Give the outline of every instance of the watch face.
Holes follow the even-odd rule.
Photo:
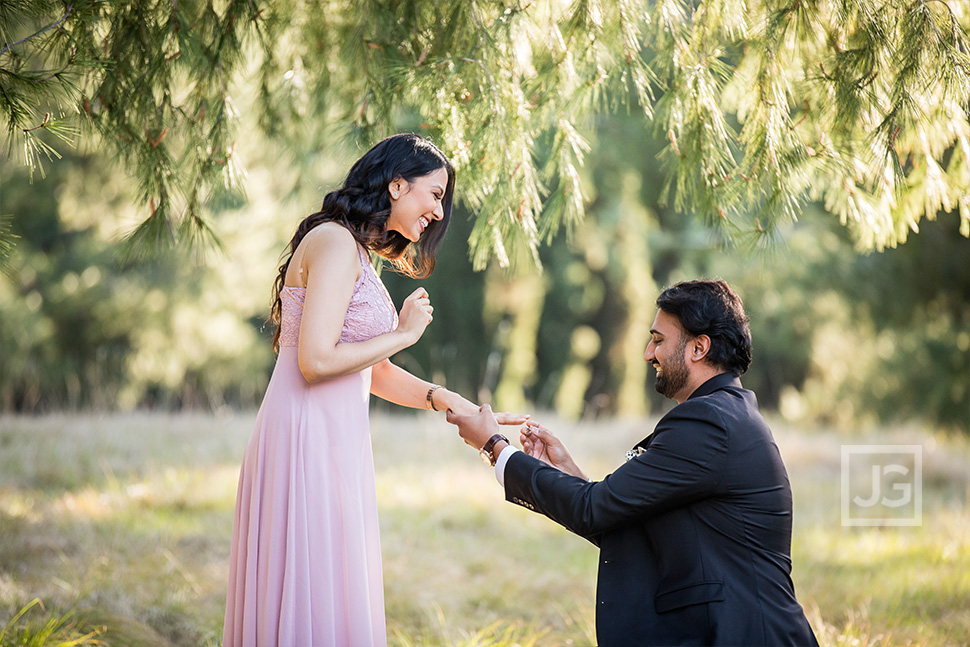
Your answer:
[[[493,465],[491,457],[488,453],[483,450],[480,450],[480,455],[484,463],[488,465]]]

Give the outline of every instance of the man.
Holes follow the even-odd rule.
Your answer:
[[[656,390],[678,403],[628,455],[628,461],[600,482],[590,482],[552,432],[531,422],[522,430],[523,453],[508,445],[487,405],[474,416],[448,416],[464,439],[492,463],[510,501],[542,513],[601,548],[596,599],[596,631],[600,647],[660,645],[818,645],[793,591],[790,556],[792,505],[788,476],[770,431],[758,411],[756,397],[738,381],[751,359],[750,331],[740,298],[722,281],[693,281],[676,284],[662,292],[644,359],[657,369]]]

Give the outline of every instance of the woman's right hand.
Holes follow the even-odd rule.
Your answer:
[[[426,328],[432,321],[433,306],[431,306],[428,292],[422,286],[413,292],[404,300],[399,316],[398,331],[407,334],[410,341],[409,345],[418,341]]]

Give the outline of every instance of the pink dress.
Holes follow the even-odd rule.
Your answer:
[[[305,380],[298,366],[298,346],[305,288],[284,287],[282,293],[280,352],[243,459],[234,518],[223,642],[226,647],[364,647],[386,644],[381,555],[373,462],[368,415],[371,369],[311,385]],[[360,249],[363,268],[345,317],[340,343],[359,342],[395,329],[398,316],[383,284]]]

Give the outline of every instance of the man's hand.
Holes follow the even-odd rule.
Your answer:
[[[459,416],[473,416],[478,414],[481,407],[457,393],[444,388],[439,388],[432,395],[436,410],[450,410]],[[521,425],[531,417],[527,414],[514,414],[510,412],[492,412],[499,425]]]
[[[558,438],[540,424],[530,420],[522,429],[520,433],[520,441],[524,451],[534,458],[539,460],[566,473],[588,481],[589,479],[576,464],[566,448]]]
[[[447,421],[458,426],[459,434],[467,444],[478,450],[495,434],[499,432],[499,424],[489,405],[485,404],[481,406],[478,412],[471,415],[461,415],[449,409],[446,415]]]

